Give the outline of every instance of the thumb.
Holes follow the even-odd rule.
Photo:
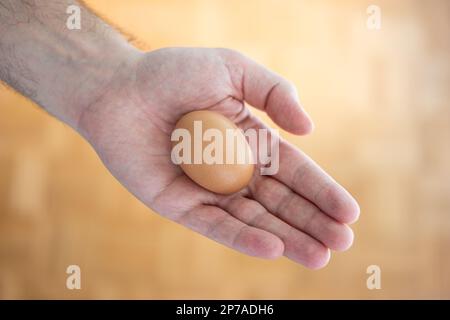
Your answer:
[[[310,133],[314,127],[312,121],[300,104],[296,87],[289,81],[247,57],[239,54],[240,64],[243,70],[242,83],[242,93],[245,101],[256,108],[265,111],[272,120],[282,128],[294,134],[302,135]]]

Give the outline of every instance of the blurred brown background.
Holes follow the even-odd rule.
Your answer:
[[[355,226],[355,244],[349,252],[334,254],[329,265],[321,271],[310,271],[285,259],[266,261],[243,256],[159,217],[141,204],[108,173],[90,147],[72,130],[8,89],[0,89],[0,298],[370,298],[450,298],[450,1],[440,1],[296,1],[255,0],[189,1],[120,1],[87,1],[97,11],[153,48],[168,46],[223,46],[240,50],[295,82],[299,89],[303,103],[315,120],[316,130],[313,135],[303,138],[284,135],[307,152],[355,195],[361,206],[361,218]],[[66,287],[66,267],[71,264],[80,265],[82,274],[82,289],[70,291]],[[380,265],[382,290],[368,290],[366,268],[371,264]],[[368,6],[373,3],[381,8],[381,30],[369,30],[366,25]]]

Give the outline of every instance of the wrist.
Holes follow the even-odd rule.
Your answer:
[[[107,46],[90,50],[84,53],[77,60],[70,73],[72,76],[69,81],[70,85],[66,87],[56,100],[62,113],[58,117],[78,131],[82,134],[84,133],[83,122],[85,115],[90,113],[97,109],[105,100],[107,96],[112,97],[122,85],[129,85],[135,65],[142,53],[137,49],[127,44],[120,44],[113,46]]]
[[[66,16],[65,12],[67,4],[79,2],[53,0],[55,1],[35,1],[27,3],[20,1],[0,6],[0,75],[0,79],[41,106],[56,117],[78,130],[79,119],[86,108],[99,99],[121,69],[125,69],[141,53],[132,46],[118,33],[104,23],[86,8],[80,5],[83,21],[81,29],[69,30],[65,24]]]
[[[140,106],[142,102],[138,93],[138,87],[136,77],[140,62],[145,53],[131,47],[124,50],[115,49],[116,54],[107,60],[103,61],[98,60],[97,66],[88,72],[90,73],[82,80],[83,84],[77,87],[73,92],[73,97],[69,100],[73,102],[73,109],[77,112],[71,113],[71,126],[90,142],[95,145],[98,141],[102,139],[103,127],[112,127],[114,122],[125,113],[131,112]],[[80,100],[76,97],[82,97]]]

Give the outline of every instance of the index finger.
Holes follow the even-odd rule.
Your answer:
[[[279,139],[279,166],[278,170],[272,177],[283,183],[298,194],[313,203],[325,213],[336,220],[342,223],[350,223],[355,222],[358,218],[360,211],[359,207],[355,199],[339,184],[308,156],[296,147],[277,135],[273,134],[271,130],[268,130],[271,139]],[[251,116],[238,125],[244,130],[248,128],[263,129],[269,129],[260,119]]]
[[[279,170],[273,177],[288,186],[297,193],[301,195],[313,203],[330,216],[342,223],[353,223],[359,218],[360,209],[355,199],[351,196],[349,192],[339,184],[308,156],[300,150],[296,148],[286,141],[280,141],[279,152]]]

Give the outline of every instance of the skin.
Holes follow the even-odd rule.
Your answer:
[[[52,12],[56,18],[38,22],[40,17],[33,18],[17,27],[10,27],[17,12],[27,15],[25,7],[10,8],[10,2],[0,0],[0,14],[10,17],[0,24],[0,57],[0,78],[79,132],[93,147],[107,168],[128,190],[149,207],[160,214],[222,244],[248,255],[270,259],[284,256],[309,268],[317,269],[326,265],[330,258],[330,249],[340,251],[348,249],[353,242],[353,233],[348,225],[356,221],[359,215],[359,207],[351,195],[302,152],[281,138],[273,137],[280,140],[280,170],[275,176],[261,176],[257,169],[248,187],[236,194],[222,195],[212,193],[195,184],[170,159],[171,144],[170,135],[176,122],[183,114],[195,110],[210,110],[222,113],[242,128],[266,128],[265,124],[252,114],[247,104],[264,111],[282,128],[293,134],[309,134],[313,128],[312,122],[299,103],[295,87],[288,81],[238,52],[229,49],[183,48],[168,48],[145,52],[135,49],[87,9],[82,6],[83,23],[92,27],[77,33],[68,31],[60,20],[65,19],[64,10],[61,18],[56,14],[74,1],[37,1],[34,5],[44,12]],[[14,54],[5,54],[12,46]]]

